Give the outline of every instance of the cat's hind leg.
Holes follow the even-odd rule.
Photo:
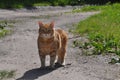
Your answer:
[[[67,34],[63,34],[62,36],[61,34],[61,44],[62,44],[60,49],[58,51],[58,59],[56,64],[59,66],[64,66],[65,64],[65,58],[66,54],[67,42]]]
[[[56,65],[56,66],[60,67],[58,66],[64,66],[65,64],[65,58],[66,50],[67,49],[63,48],[62,49],[58,51],[58,57]]]

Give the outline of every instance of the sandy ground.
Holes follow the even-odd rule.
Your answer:
[[[19,10],[0,10],[0,20],[17,20],[17,21],[14,25],[13,30],[13,34],[7,36],[1,39],[0,40],[0,70],[16,70],[15,74],[17,74],[12,78],[7,80],[120,80],[120,65],[117,64],[113,65],[107,64],[110,60],[110,58],[115,57],[110,55],[104,56],[100,55],[96,56],[86,56],[82,55],[82,53],[80,49],[72,47],[72,41],[78,39],[82,41],[85,40],[80,37],[78,38],[71,38],[74,36],[70,33],[69,34],[69,29],[74,28],[74,24],[89,17],[90,16],[96,13],[97,12],[77,13],[64,13],[70,11],[74,8],[73,7],[65,8],[67,7],[63,8],[59,7],[54,9],[52,6],[52,8],[48,8],[25,10],[27,9]],[[58,68],[54,70],[39,70],[40,64],[39,55],[38,57],[37,42],[38,30],[38,26],[37,21],[42,21],[46,23],[51,21],[55,20],[55,27],[63,29],[68,32],[69,38],[73,39],[69,39],[68,44],[66,60],[66,66],[64,67]],[[48,66],[49,62],[49,57],[47,57],[46,65],[47,64]]]

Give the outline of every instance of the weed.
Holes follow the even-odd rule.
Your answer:
[[[120,63],[120,57],[119,59],[113,58],[112,58],[110,62],[109,63],[109,64],[113,64]]]
[[[3,29],[1,30],[0,28],[0,38],[10,33],[10,31],[5,29]]]
[[[73,43],[73,47],[82,47],[82,43],[78,40],[74,40]]]
[[[11,78],[15,75],[15,71],[10,71],[2,70],[4,71],[0,71],[0,80],[2,80],[6,78]]]
[[[13,21],[11,20],[2,20],[4,21],[0,21],[0,38],[6,35],[11,33],[11,30],[6,28],[10,27],[12,27],[14,26],[10,23],[15,23],[14,19]]]

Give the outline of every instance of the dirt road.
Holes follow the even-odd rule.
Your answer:
[[[13,30],[13,34],[7,36],[1,39],[0,40],[0,70],[16,70],[16,76],[12,78],[7,80],[120,80],[120,65],[114,64],[116,65],[112,65],[108,64],[109,61],[112,56],[104,56],[100,55],[96,56],[87,56],[81,55],[82,53],[80,49],[72,47],[72,41],[76,39],[85,40],[81,38],[82,37],[69,39],[68,44],[66,60],[66,66],[53,70],[39,70],[40,64],[39,55],[38,57],[37,42],[38,30],[38,26],[37,21],[42,21],[46,23],[54,20],[55,22],[55,27],[63,29],[68,32],[69,38],[73,37],[73,36],[70,32],[69,34],[69,29],[76,27],[73,24],[85,19],[92,15],[96,13],[97,12],[77,13],[64,13],[73,9],[73,7],[61,8],[61,7],[54,9],[55,8],[51,7],[53,8],[37,9],[25,10],[27,9],[19,10],[0,10],[0,19],[3,20],[7,20],[5,19],[11,20],[15,20],[16,22],[14,25]],[[49,58],[48,56],[46,63],[48,66],[49,62]]]

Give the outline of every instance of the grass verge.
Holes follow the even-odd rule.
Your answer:
[[[87,19],[80,22],[79,23],[76,28],[75,32],[80,34],[81,35],[87,35],[87,37],[89,40],[89,42],[87,42],[81,45],[85,47],[85,48],[89,46],[89,48],[92,48],[92,54],[102,54],[111,53],[115,53],[120,56],[120,35],[119,37],[120,31],[120,4],[117,3],[112,5],[96,6],[90,6],[84,7],[81,9],[77,10],[73,10],[73,12],[90,11],[99,11],[100,9],[101,13],[97,14],[92,16]],[[80,42],[75,42],[78,43]]]

